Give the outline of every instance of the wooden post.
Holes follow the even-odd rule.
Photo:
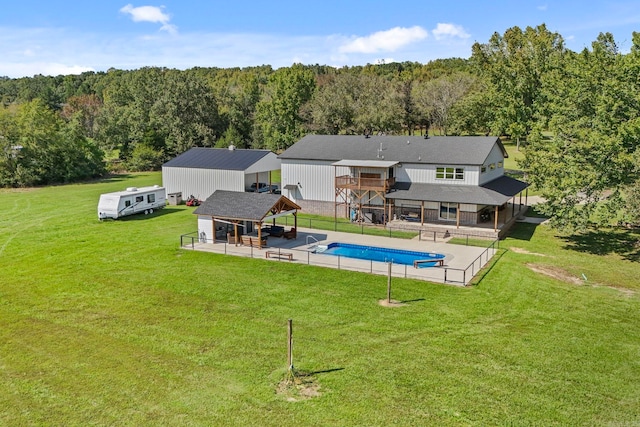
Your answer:
[[[494,228],[494,232],[497,231],[498,223],[499,210],[499,206],[497,204],[495,207],[495,211]]]
[[[424,225],[424,201],[421,201],[421,225]]]
[[[388,264],[388,271],[387,290],[387,299],[388,303],[391,303],[391,280],[392,264],[390,261]]]
[[[288,319],[288,331],[287,338],[288,342],[287,361],[287,368],[290,373],[294,370],[293,364],[293,342],[292,337],[293,333],[292,324],[292,319]]]
[[[456,229],[459,229],[460,223],[460,203],[457,203],[456,216]]]
[[[235,246],[238,246],[238,226],[237,222],[234,222],[234,240]]]

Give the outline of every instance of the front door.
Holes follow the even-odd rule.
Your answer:
[[[440,219],[447,220],[456,220],[457,214],[457,203],[453,203],[441,202],[440,205]]]

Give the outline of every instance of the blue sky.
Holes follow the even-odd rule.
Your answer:
[[[389,1],[369,0],[279,1],[263,2],[247,0],[220,1],[190,0],[151,0],[138,3],[125,0],[68,1],[50,0],[46,1],[16,0],[0,7],[0,76],[19,77],[36,75],[76,74],[85,71],[105,71],[110,68],[135,69],[146,66],[160,66],[182,69],[194,67],[242,67],[268,64],[276,68],[296,63],[338,66],[397,61],[414,61],[424,63],[435,59],[456,57],[469,58],[473,42],[486,43],[494,32],[502,33],[513,25],[523,28],[543,24],[562,35],[568,48],[577,51],[590,47],[600,32],[612,32],[622,53],[630,50],[632,31],[640,31],[640,1],[506,0],[460,0],[456,1],[406,0]]]

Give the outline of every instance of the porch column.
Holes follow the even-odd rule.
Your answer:
[[[257,229],[258,239],[259,241],[263,240],[261,238],[261,234],[262,222],[254,222],[254,225],[257,225]]]
[[[460,203],[457,203],[456,220],[456,228],[459,229],[460,221]]]
[[[512,217],[516,216],[515,215],[515,196],[513,196],[512,201]]]
[[[528,186],[525,190],[525,205],[529,206],[528,205]]]
[[[235,246],[238,246],[238,226],[237,222],[234,222],[234,240]]]
[[[498,217],[499,213],[498,209],[499,207],[497,204],[495,207],[494,230],[494,232],[497,231],[498,223]]]
[[[297,239],[297,229],[298,231],[297,222],[297,211],[293,213],[294,219],[295,236]]]
[[[212,243],[215,243],[216,241],[216,226],[215,219],[216,218],[212,217],[212,233],[213,231],[212,238]]]
[[[424,225],[424,201],[421,201],[421,225]]]

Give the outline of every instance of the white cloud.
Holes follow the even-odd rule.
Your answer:
[[[120,12],[131,16],[131,19],[135,22],[142,22],[161,23],[162,25],[161,30],[174,34],[177,32],[177,27],[170,23],[171,16],[163,12],[164,5],[160,7],[150,6],[145,6],[135,7],[130,4],[128,4],[121,8]]]
[[[0,76],[19,77],[41,74],[49,75],[72,74],[87,71],[105,71],[111,68],[128,70],[154,66],[181,69],[196,67],[244,67],[268,64],[275,68],[290,66],[295,62],[307,64],[323,64],[339,67],[376,63],[383,59],[386,63],[396,61],[410,61],[427,62],[432,59],[451,57],[468,57],[471,48],[467,40],[458,39],[453,43],[441,44],[431,37],[421,42],[398,47],[392,54],[386,52],[362,53],[358,52],[344,53],[343,48],[355,39],[335,34],[319,36],[284,36],[280,34],[252,33],[186,32],[170,36],[162,31],[153,35],[121,32],[117,34],[79,32],[64,28],[8,28],[0,26],[0,46],[6,46],[0,66]]]
[[[546,4],[542,5],[537,6],[537,9],[541,11],[546,11],[548,9],[548,5]]]
[[[428,32],[420,26],[415,26],[410,28],[396,27],[389,30],[377,32],[365,37],[358,37],[340,46],[339,51],[343,53],[372,53],[384,51],[394,51],[409,44],[422,40],[428,37]]]
[[[471,36],[466,32],[462,26],[449,23],[438,23],[436,27],[432,32],[435,38],[439,40],[446,38],[452,37],[465,39]]]

